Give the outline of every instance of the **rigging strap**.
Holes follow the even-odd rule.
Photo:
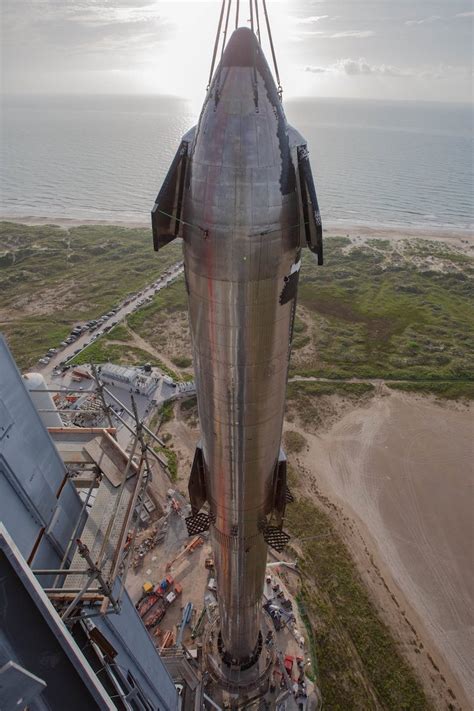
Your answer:
[[[207,87],[207,91],[209,89],[214,71],[215,62],[217,53],[221,30],[226,0],[222,0],[221,10],[219,20],[216,36],[211,66],[208,84]]]
[[[266,0],[262,0],[265,17],[269,39],[275,71],[275,75],[277,80],[278,88],[278,92],[281,100],[283,92],[280,79],[276,57],[273,41],[269,19],[267,9]]]

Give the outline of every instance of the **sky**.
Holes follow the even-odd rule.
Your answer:
[[[171,94],[185,97],[197,105],[203,100],[222,0],[1,0],[1,93],[6,94]],[[268,8],[285,98],[320,96],[404,100],[472,101],[474,4],[469,0],[267,0]],[[249,0],[241,0],[240,25],[249,25]],[[268,40],[264,32],[263,47],[269,59]]]

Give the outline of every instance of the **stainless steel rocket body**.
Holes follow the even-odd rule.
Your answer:
[[[188,158],[181,195],[179,233],[183,240],[185,273],[204,466],[205,492],[211,515],[210,532],[215,559],[222,639],[225,650],[235,660],[249,659],[254,652],[260,627],[260,612],[267,553],[263,530],[273,508],[275,470],[279,457],[303,228],[296,145],[304,143],[299,134],[288,129],[272,75],[252,32],[241,28],[232,36],[208,94],[197,128],[188,139]]]

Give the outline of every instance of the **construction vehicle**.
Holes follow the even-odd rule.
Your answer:
[[[164,592],[172,587],[174,580],[172,576],[171,575],[167,575],[165,579],[163,579],[161,583],[156,587],[156,592],[160,594],[164,594]]]
[[[165,615],[166,611],[166,604],[161,596],[154,604],[147,614],[142,618],[145,625],[147,629],[151,629],[161,621]]]
[[[282,676],[280,684],[281,689],[285,684],[287,689],[290,694],[293,694],[293,690],[291,676],[291,671],[293,664],[293,657],[287,655],[284,659],[280,649],[277,652],[277,657],[279,666],[282,672]],[[291,661],[290,675],[287,666],[290,666],[290,659]]]
[[[140,614],[147,629],[151,630],[163,619],[169,606],[182,594],[182,587],[179,583],[175,583],[174,590],[170,590],[164,595],[165,591],[152,593],[149,597],[154,599],[151,605],[147,607],[145,612]]]
[[[190,602],[188,602],[183,611],[182,618],[181,622],[179,626],[179,631],[176,640],[176,647],[181,645],[184,632],[186,625],[188,625],[191,619],[192,612],[193,608],[193,604]]]
[[[290,679],[292,678],[292,674],[294,661],[294,657],[290,655],[286,655],[284,658],[284,665]]]
[[[141,599],[137,604],[137,609],[142,620],[147,613],[157,602],[161,597],[158,593],[154,592],[145,595]]]

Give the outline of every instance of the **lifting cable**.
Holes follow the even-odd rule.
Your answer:
[[[222,68],[222,62],[226,41],[228,29],[230,13],[232,4],[232,0],[228,0],[228,4],[225,23],[223,37],[220,59],[218,67],[218,73],[216,81],[216,92],[215,97],[216,103],[219,99],[220,91],[220,80]]]
[[[216,36],[214,47],[209,78],[207,89],[208,91],[211,84],[212,76],[214,72],[215,62],[219,43],[220,35],[226,0],[222,0],[221,10],[219,20]]]
[[[224,15],[226,8],[226,2],[228,3],[224,28],[223,35],[219,67],[222,68],[222,58],[226,44],[229,21],[232,7],[232,0],[222,0],[220,13],[212,58],[208,84],[205,90],[209,90],[214,72],[221,36]],[[279,97],[281,101],[283,91],[280,78],[267,7],[266,0],[261,0],[263,5],[263,9],[273,62]],[[260,47],[262,44],[262,35],[260,25],[259,0],[249,0],[251,30],[257,37]],[[240,8],[240,0],[236,0],[235,29],[237,29],[239,24]]]
[[[281,100],[283,92],[280,79],[276,57],[270,25],[266,4],[266,0],[262,0],[265,17],[267,28],[270,44],[273,60],[278,87],[278,93]]]
[[[260,46],[261,44],[261,39],[260,24],[259,15],[258,0],[255,0],[255,13],[256,19],[257,35]]]
[[[230,12],[231,10],[232,0],[229,0],[227,11],[226,19],[223,36],[223,41],[221,55],[221,61],[224,52],[225,44],[226,46],[227,33],[228,29]]]

